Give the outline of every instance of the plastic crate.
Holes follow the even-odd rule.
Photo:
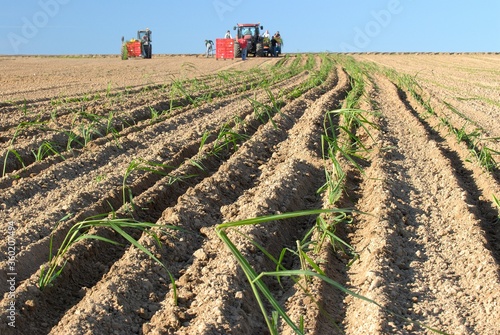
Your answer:
[[[234,59],[234,40],[232,39],[228,39],[224,38],[226,39],[216,39],[216,59]]]
[[[141,56],[142,52],[141,47],[141,42],[139,41],[134,41],[132,42],[127,42],[127,46],[128,56],[131,57],[137,57]]]

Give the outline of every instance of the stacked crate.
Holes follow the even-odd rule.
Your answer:
[[[234,59],[234,39],[225,38],[223,39],[216,39],[216,59]]]
[[[141,42],[137,40],[133,40],[126,43],[128,54],[129,57],[137,57],[141,56],[142,52],[141,46]]]

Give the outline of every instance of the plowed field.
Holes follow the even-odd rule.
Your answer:
[[[152,59],[122,61],[114,57],[0,57],[0,200],[0,289],[2,293],[0,334],[435,334],[500,334],[500,173],[500,54],[419,54],[310,55],[304,54],[274,58],[251,58],[247,60],[218,60],[195,56],[157,56]],[[142,231],[131,225],[119,231],[95,225],[77,232],[100,238],[83,238],[71,244],[57,264],[54,257],[69,231],[97,217],[100,222],[153,223],[152,227]],[[59,272],[44,286],[39,279],[52,263]],[[249,224],[242,220],[289,213],[287,220],[277,216]],[[322,214],[298,215],[297,211],[324,209]],[[284,271],[278,278],[271,273]]]

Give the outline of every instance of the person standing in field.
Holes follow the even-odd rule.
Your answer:
[[[206,51],[206,55],[207,59],[208,57],[213,56],[213,48],[214,42],[211,40],[205,40]]]
[[[283,39],[282,39],[280,34],[278,30],[274,36],[274,37],[276,41],[276,46],[275,50],[276,56],[279,56],[281,54],[281,50],[283,43]]]
[[[231,39],[232,37],[229,30],[228,29],[225,35],[226,40],[227,39]]]
[[[142,35],[141,48],[142,57],[150,59],[152,55],[151,48],[151,36],[152,32],[147,28],[143,36]]]
[[[248,44],[247,40],[243,37],[242,37],[238,40],[239,46],[240,44],[241,54],[242,60],[246,60],[247,54],[247,48]]]
[[[274,34],[271,39],[271,55],[272,57],[276,57],[276,50],[277,42],[276,37]]]

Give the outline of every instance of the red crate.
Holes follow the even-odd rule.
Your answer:
[[[142,52],[141,47],[141,42],[139,41],[134,41],[132,42],[127,42],[127,46],[128,56],[131,57],[137,57],[141,56]]]
[[[234,41],[233,39],[229,39],[223,38],[225,39],[216,39],[216,59],[234,59]]]

